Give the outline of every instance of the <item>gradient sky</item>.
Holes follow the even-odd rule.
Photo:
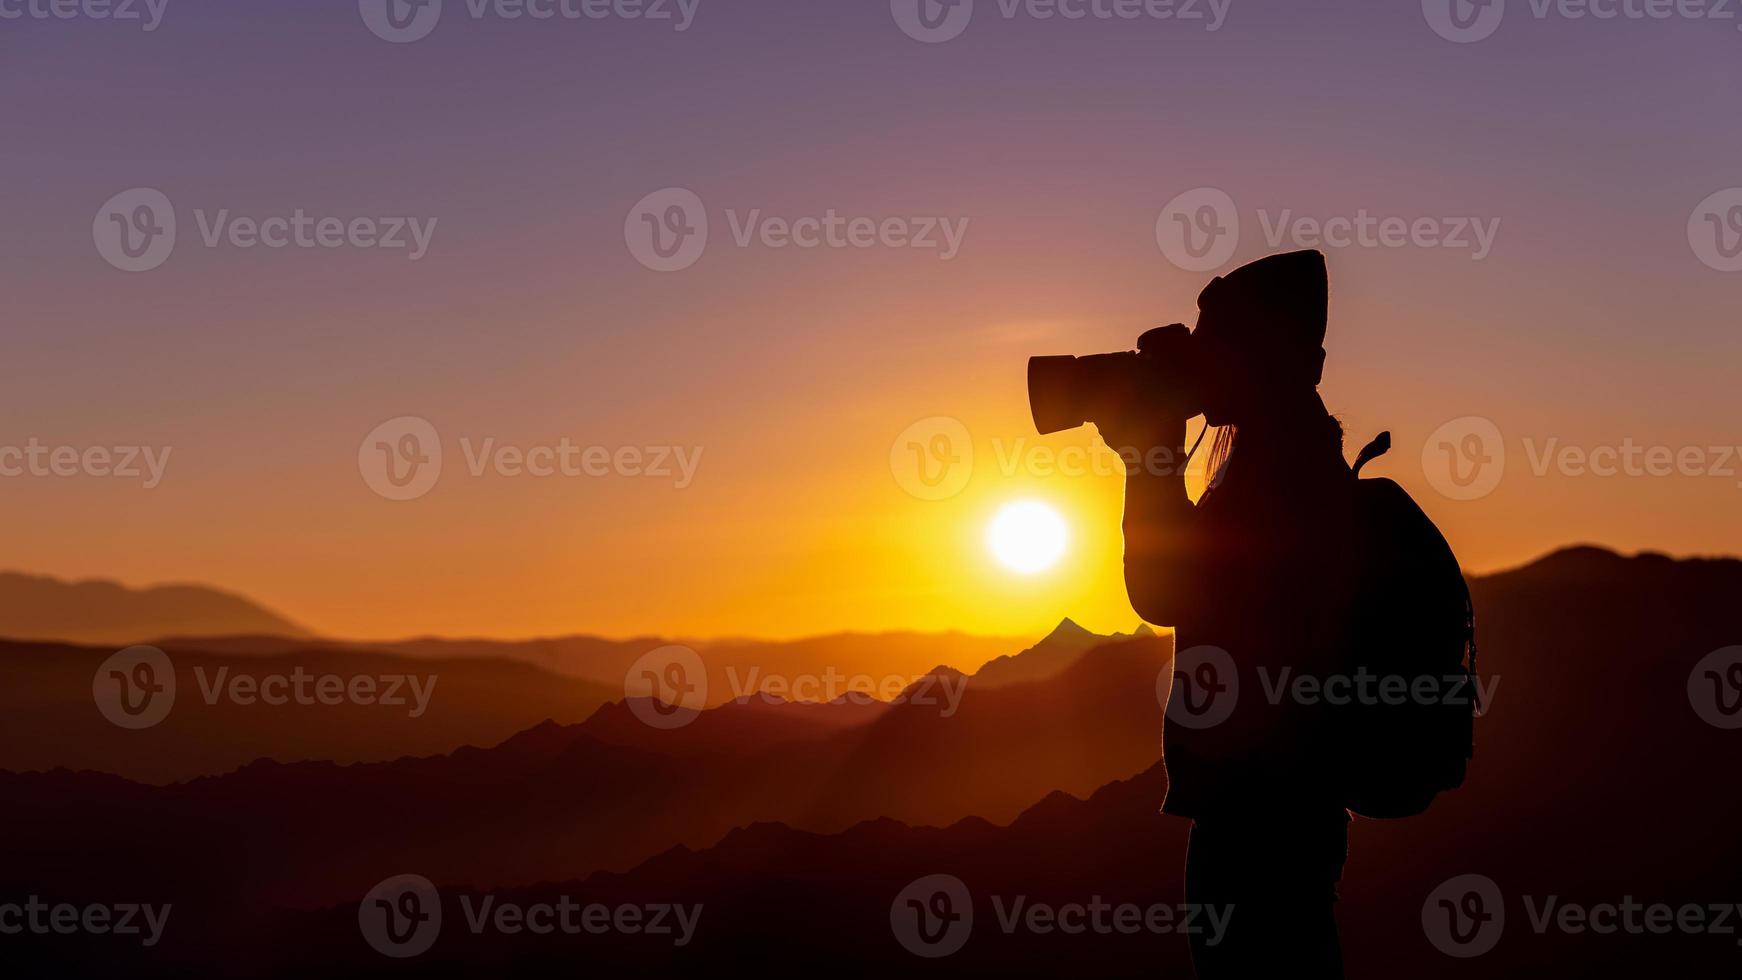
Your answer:
[[[1417,2],[1236,0],[1218,32],[1178,21],[1007,20],[986,0],[961,38],[923,45],[902,34],[883,0],[704,0],[687,32],[642,21],[473,21],[454,0],[434,33],[412,44],[380,41],[346,0],[171,0],[157,31],[110,22],[0,20],[5,312],[0,444],[173,446],[163,485],[86,477],[4,477],[8,567],[62,576],[213,583],[248,594],[316,629],[338,635],[624,633],[787,635],[901,627],[1024,634],[1068,615],[1101,630],[1135,623],[1119,581],[1119,478],[1000,473],[997,444],[1088,445],[1090,434],[1031,435],[1022,371],[1027,355],[1122,349],[1149,325],[1190,318],[1207,274],[1176,268],[1155,244],[1157,213],[1180,192],[1213,185],[1237,201],[1245,228],[1231,266],[1267,252],[1257,212],[1500,219],[1494,251],[1336,248],[1325,399],[1358,445],[1390,428],[1397,448],[1370,471],[1400,479],[1443,527],[1468,569],[1496,570],[1578,541],[1679,553],[1742,552],[1742,462],[1731,477],[1534,475],[1525,445],[1742,445],[1742,275],[1709,269],[1689,247],[1688,217],[1709,194],[1742,184],[1742,138],[1731,103],[1742,66],[1738,22],[1538,19],[1518,0],[1493,38],[1453,45],[1432,32]],[[644,479],[470,478],[457,440],[704,447],[693,486]],[[438,218],[430,253],[203,248],[193,211],[282,216],[300,207],[316,215]],[[776,214],[969,218],[963,251],[736,248],[725,210]],[[358,475],[358,443],[381,421],[408,414],[431,421],[449,457],[439,486],[414,502],[384,501]],[[649,272],[625,247],[624,218],[646,193],[678,185],[701,195],[714,226],[707,254],[683,273]],[[154,187],[175,201],[181,236],[169,262],[146,274],[113,270],[92,244],[92,218],[111,194]],[[977,463],[966,491],[943,502],[916,500],[891,475],[890,444],[911,423],[934,415],[960,419],[973,435]],[[1019,578],[986,560],[980,532],[997,504],[1023,496],[1054,501],[1072,524],[1073,550],[1053,572]],[[1468,415],[1492,419],[1506,442],[1506,475],[1487,497],[1451,501],[1423,476],[1422,445],[1442,423]]]

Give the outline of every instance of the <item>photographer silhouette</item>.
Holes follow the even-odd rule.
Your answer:
[[[1351,470],[1343,456],[1343,431],[1317,393],[1324,360],[1329,285],[1323,254],[1309,251],[1270,256],[1213,281],[1200,296],[1196,330],[1177,325],[1147,332],[1133,353],[1031,360],[1029,385],[1037,426],[1045,432],[1091,420],[1127,463],[1125,578],[1132,605],[1147,622],[1176,627],[1176,656],[1163,740],[1169,787],[1163,811],[1193,819],[1185,878],[1189,904],[1233,908],[1222,942],[1193,937],[1193,961],[1199,977],[1342,977],[1342,955],[1333,908],[1347,850],[1349,813],[1391,818],[1422,812],[1437,793],[1461,784],[1472,746],[1475,657],[1473,615],[1460,569],[1442,536],[1402,489],[1388,479],[1357,480],[1360,466],[1389,447],[1388,433],[1373,442]],[[1445,697],[1401,704],[1319,696],[1362,676],[1452,679]],[[1194,505],[1184,485],[1186,421],[1199,413],[1218,431],[1209,462],[1209,488]]]
[[[1342,965],[1333,905],[1346,854],[1348,817],[1336,789],[1320,720],[1300,706],[1264,703],[1261,680],[1273,684],[1281,669],[1321,676],[1340,670],[1350,640],[1358,556],[1350,554],[1354,519],[1341,426],[1327,411],[1316,390],[1323,362],[1329,287],[1323,255],[1313,251],[1264,258],[1212,282],[1200,297],[1199,325],[1189,336],[1176,330],[1174,344],[1191,344],[1192,392],[1144,414],[1096,422],[1103,437],[1113,447],[1164,447],[1184,460],[1187,420],[1196,408],[1218,431],[1210,460],[1212,487],[1195,506],[1187,495],[1182,465],[1162,472],[1136,465],[1127,477],[1125,578],[1132,605],[1146,621],[1176,627],[1176,669],[1199,646],[1227,652],[1237,666],[1235,678],[1207,678],[1226,690],[1247,692],[1234,710],[1212,725],[1192,724],[1171,702],[1163,745],[1170,783],[1163,811],[1194,819],[1187,857],[1187,902],[1234,907],[1227,934],[1214,948],[1195,938],[1193,961],[1200,978],[1265,976],[1340,977]],[[1171,700],[1201,716],[1204,682],[1176,676]]]

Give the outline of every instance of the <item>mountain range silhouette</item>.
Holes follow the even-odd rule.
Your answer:
[[[891,817],[919,823],[947,823],[972,814],[1004,821],[1057,787],[1082,792],[1146,768],[1158,756],[1161,710],[1153,686],[1169,655],[1166,640],[1151,637],[1096,646],[1047,681],[979,688],[970,678],[953,715],[944,703],[856,704],[771,704],[760,697],[703,711],[690,726],[667,731],[647,726],[622,702],[606,705],[580,725],[543,723],[489,748],[463,748],[444,755],[360,764],[255,762],[231,773],[156,788],[86,771],[0,775],[8,797],[33,814],[68,796],[112,794],[126,800],[132,828],[159,842],[152,854],[128,860],[155,866],[148,880],[181,879],[194,890],[225,891],[229,877],[247,866],[253,892],[293,906],[330,902],[368,887],[376,860],[389,860],[485,887],[624,869],[674,844],[706,846],[740,824],[775,820],[811,830],[838,831],[866,818]],[[91,829],[68,814],[32,831],[48,853],[78,847]],[[198,861],[194,852],[211,846],[244,856],[218,867]],[[359,821],[359,814],[397,814],[390,827]],[[209,828],[195,839],[178,834],[187,825]]]
[[[527,976],[581,968],[611,976],[664,976],[738,968],[781,972],[827,963],[838,975],[1189,976],[1180,935],[1002,932],[994,901],[1178,904],[1185,822],[1155,812],[1165,790],[1156,681],[1168,655],[1168,637],[1102,638],[1075,654],[1058,650],[1080,640],[1067,622],[1048,639],[969,678],[956,716],[914,704],[788,704],[753,698],[702,712],[690,726],[663,732],[638,723],[621,701],[605,705],[578,724],[537,723],[493,746],[361,765],[261,763],[167,787],[72,770],[0,774],[6,839],[32,842],[9,857],[1,884],[11,893],[175,902],[180,921],[144,963],[183,975],[357,973],[405,968],[420,975]],[[1738,732],[1711,725],[1690,702],[1690,675],[1702,658],[1742,637],[1742,561],[1615,554],[1589,547],[1564,550],[1512,571],[1472,579],[1488,703],[1468,784],[1416,819],[1356,822],[1340,908],[1351,976],[1600,975],[1646,970],[1682,977],[1733,977],[1742,952],[1734,935],[1571,932],[1532,924],[1542,902],[1732,905],[1742,897]],[[379,880],[406,872],[430,877],[450,904],[485,889],[500,901],[700,902],[706,910],[693,942],[680,948],[647,936],[471,935],[454,904],[434,948],[404,965],[383,958],[358,938],[357,901]],[[913,957],[891,933],[891,902],[908,883],[935,873],[957,876],[974,895],[974,932],[959,953],[935,961]],[[1491,951],[1471,962],[1436,949],[1424,924],[1435,888],[1468,873],[1492,878],[1505,898],[1504,933]],[[24,936],[19,963],[138,972],[140,952],[117,942],[68,946]],[[1032,670],[1041,677],[1005,684],[981,682]]]

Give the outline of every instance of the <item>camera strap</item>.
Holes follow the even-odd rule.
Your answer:
[[[1181,472],[1184,472],[1189,466],[1192,459],[1206,436],[1210,426],[1207,419],[1200,431],[1199,435],[1189,451],[1185,460],[1181,467]]]

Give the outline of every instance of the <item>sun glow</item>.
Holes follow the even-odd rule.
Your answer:
[[[993,556],[1006,568],[1022,574],[1035,574],[1051,568],[1064,554],[1068,541],[1068,530],[1064,519],[1056,509],[1045,503],[1030,500],[1013,502],[1002,507],[989,524],[986,535],[987,545]]]

